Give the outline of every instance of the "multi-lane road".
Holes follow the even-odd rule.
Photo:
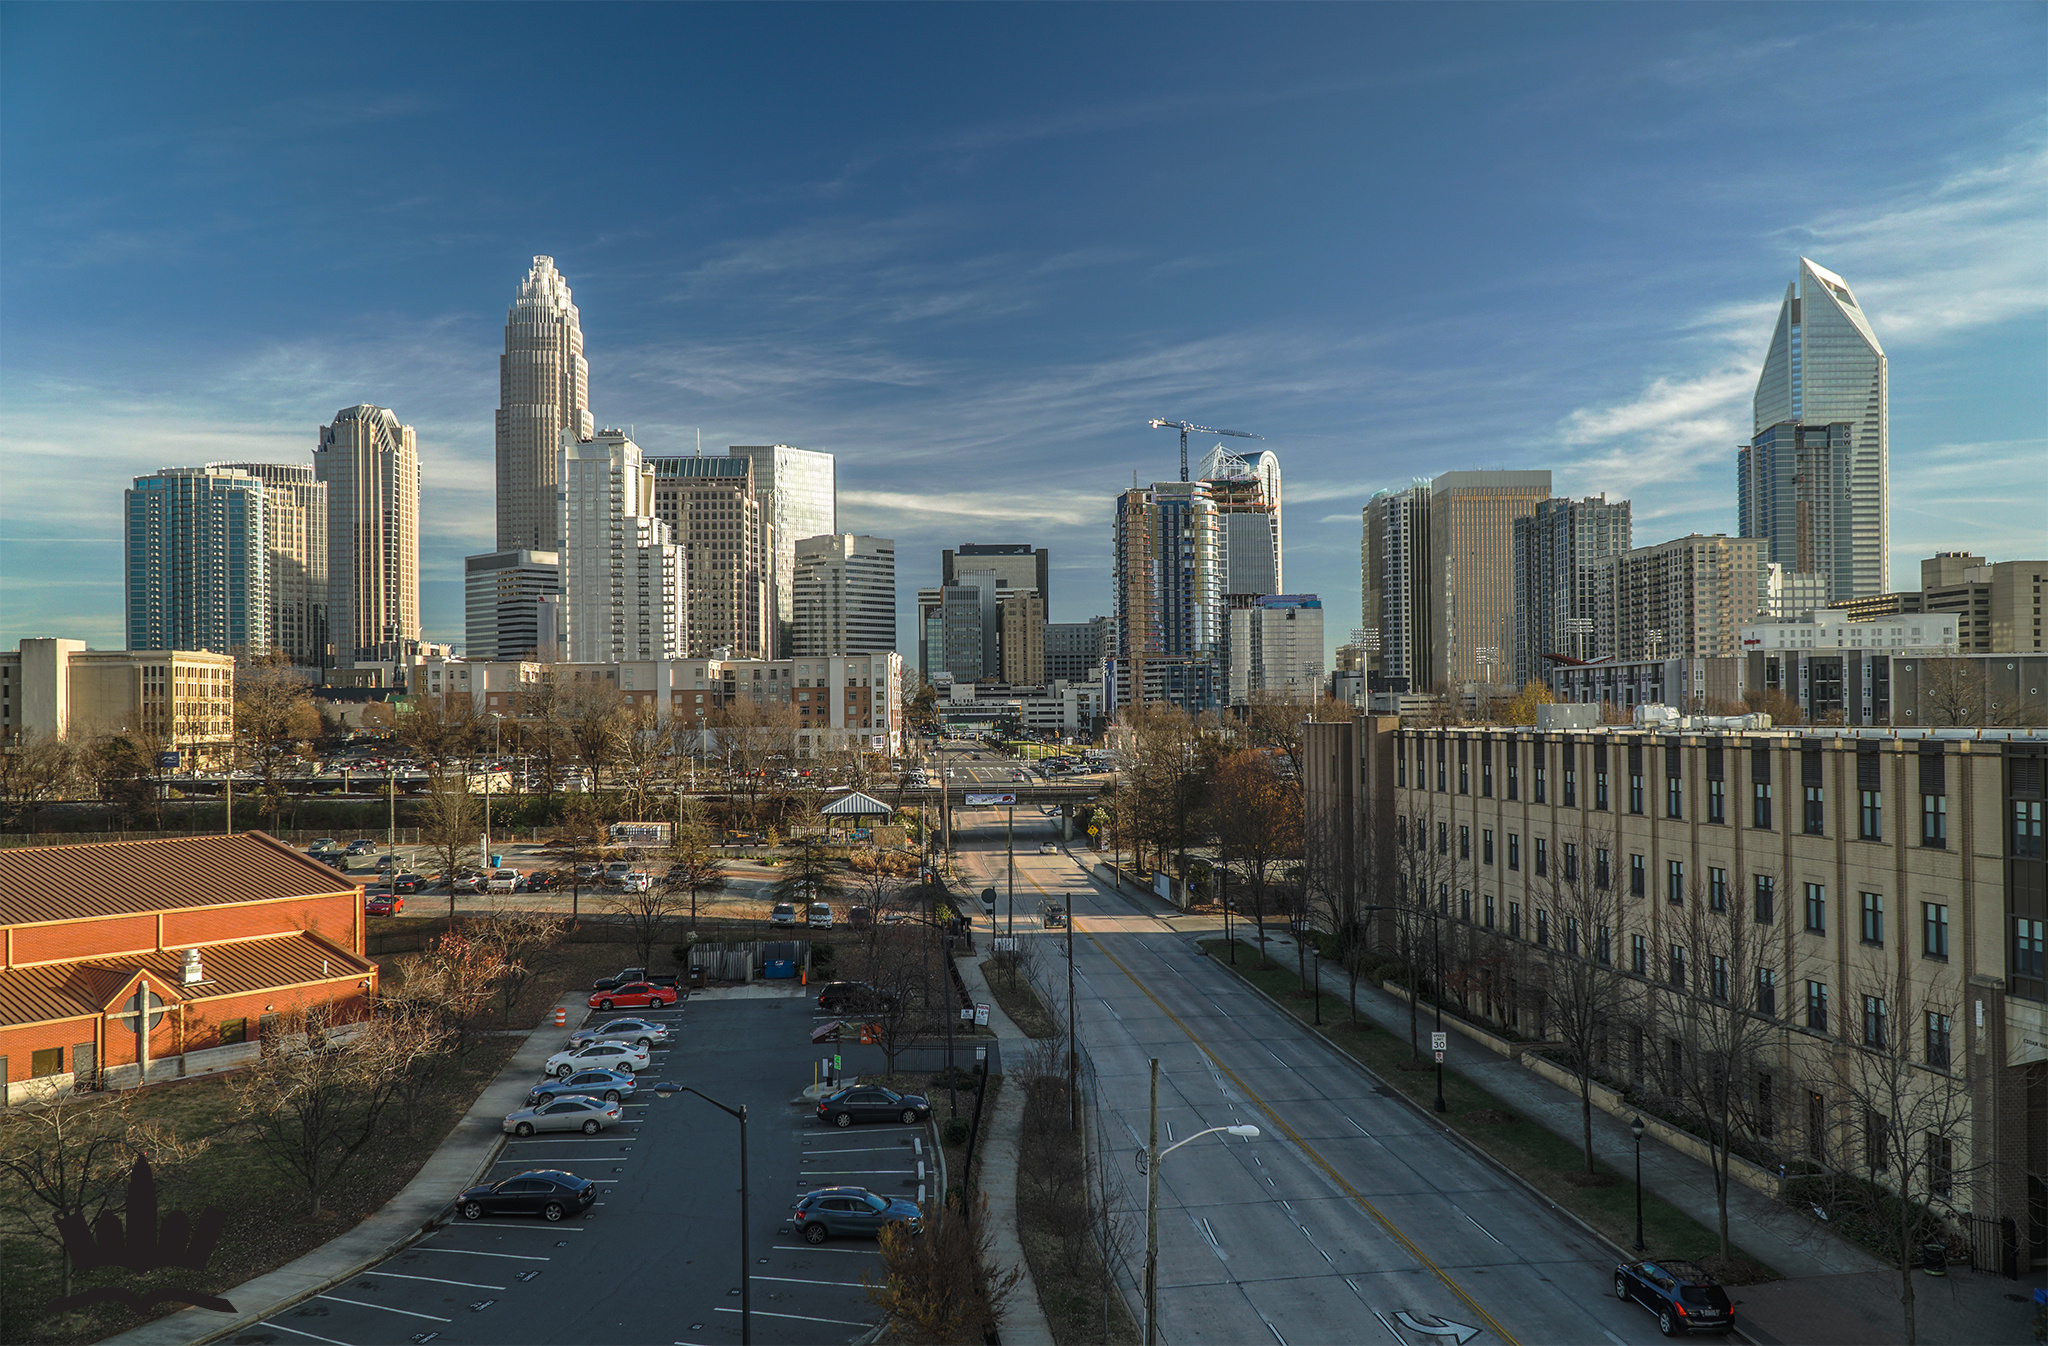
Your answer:
[[[1199,952],[1188,920],[1164,918],[1092,881],[1079,857],[1038,855],[1038,842],[1053,837],[1054,819],[1018,815],[1017,935],[1046,944],[1035,956],[1063,983],[1066,939],[1039,928],[1035,910],[1049,896],[1073,912],[1080,1038],[1095,1067],[1100,1124],[1132,1168],[1148,1124],[1149,1060],[1160,1060],[1161,1145],[1210,1127],[1249,1122],[1262,1128],[1260,1140],[1205,1139],[1175,1152],[1161,1168],[1158,1293],[1161,1340],[1177,1343],[1371,1343],[1375,1346],[1647,1341],[1657,1332],[1647,1314],[1611,1298],[1613,1256],[1433,1120],[1380,1086]],[[955,834],[972,885],[1007,886],[1001,813],[968,814]],[[1142,1258],[1144,1184],[1127,1172],[1122,1220],[1134,1267]]]

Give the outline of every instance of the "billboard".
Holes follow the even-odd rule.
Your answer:
[[[964,804],[969,807],[984,806],[1013,805],[1017,802],[1015,793],[971,793],[964,796]]]

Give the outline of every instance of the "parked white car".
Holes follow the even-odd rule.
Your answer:
[[[620,888],[627,893],[640,893],[649,891],[652,885],[652,876],[645,872],[634,871],[626,874],[619,880]]]
[[[827,903],[819,902],[810,904],[808,910],[807,924],[808,928],[829,930],[833,928],[833,914],[831,906]]]
[[[580,1070],[605,1069],[636,1073],[648,1069],[651,1059],[649,1051],[637,1045],[616,1041],[603,1041],[559,1052],[549,1058],[545,1068],[547,1074],[565,1077]]]
[[[511,867],[492,870],[485,883],[485,891],[510,893],[515,891],[520,878],[519,872]]]

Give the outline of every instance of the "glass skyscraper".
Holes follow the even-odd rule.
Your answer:
[[[560,549],[557,477],[564,431],[574,440],[592,439],[595,426],[589,409],[588,374],[578,313],[567,284],[549,256],[536,256],[508,311],[501,367],[501,401],[495,424],[497,551],[554,550]]]
[[[233,467],[168,468],[135,479],[124,500],[126,644],[128,649],[209,651],[223,654],[267,651],[271,645],[265,489],[261,479]]]
[[[1738,452],[1739,532],[1766,542],[1764,560],[1825,579],[1831,602],[1885,591],[1888,551],[1888,394],[1886,357],[1861,307],[1841,277],[1802,257],[1797,281],[1788,286],[1755,394],[1752,443]]]
[[[792,646],[794,551],[796,540],[838,533],[836,506],[836,462],[832,454],[782,445],[763,446],[729,446],[729,456],[749,458],[753,465],[753,487],[758,498],[768,505],[771,534],[771,573],[775,598],[775,657],[788,657]]]

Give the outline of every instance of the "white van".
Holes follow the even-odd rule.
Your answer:
[[[491,871],[485,883],[485,891],[510,893],[515,891],[520,877],[519,871],[512,868],[500,868]]]
[[[810,929],[833,929],[833,913],[830,904],[822,902],[809,903],[807,924]]]

